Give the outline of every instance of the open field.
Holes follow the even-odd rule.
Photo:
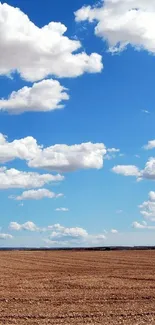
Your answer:
[[[0,324],[34,324],[38,324],[42,325],[49,324],[101,324],[105,325],[122,324],[134,325],[151,324],[155,324],[155,251],[116,251],[107,252],[49,251],[41,252],[14,251],[10,252],[0,252]]]

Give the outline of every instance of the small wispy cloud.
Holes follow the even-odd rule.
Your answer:
[[[110,233],[111,232],[113,234],[117,234],[118,232],[119,231],[115,229],[111,229]]]
[[[119,155],[122,155],[120,153],[120,149],[114,148],[108,148],[107,151],[107,153],[104,158],[108,160],[114,159],[116,156],[117,155],[121,156]]]
[[[148,225],[144,220],[142,223],[140,223],[136,221],[132,223],[132,227],[136,229],[142,229],[151,230],[155,230],[155,226],[153,225],[154,226],[150,225],[152,226]]]
[[[150,114],[150,111],[143,109],[141,111],[146,114]]]
[[[62,212],[68,212],[70,210],[67,208],[62,207],[60,208],[56,208],[55,211]]]
[[[9,234],[1,233],[0,234],[0,240],[14,239],[13,238],[13,236]]]

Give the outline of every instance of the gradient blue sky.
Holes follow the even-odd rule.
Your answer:
[[[45,147],[61,144],[74,145],[88,142],[97,143],[103,143],[108,148],[116,148],[121,150],[114,156],[104,160],[103,168],[98,169],[92,168],[63,173],[65,180],[54,184],[46,184],[42,187],[51,191],[64,194],[64,197],[50,199],[30,200],[19,201],[9,198],[9,196],[18,196],[29,189],[21,188],[13,188],[1,189],[0,221],[2,240],[0,242],[0,246],[32,246],[107,245],[155,245],[154,232],[155,208],[151,206],[151,215],[141,214],[139,205],[146,201],[152,204],[153,200],[148,198],[149,192],[155,190],[153,176],[142,176],[143,180],[139,181],[133,176],[125,177],[121,172],[117,173],[111,170],[115,166],[121,165],[126,166],[133,165],[143,170],[150,157],[154,157],[154,149],[146,150],[142,147],[155,138],[155,90],[155,62],[154,53],[141,44],[143,48],[138,50],[130,41],[125,49],[114,54],[110,52],[108,42],[94,34],[94,29],[96,22],[90,23],[86,21],[76,22],[74,13],[83,6],[93,5],[95,1],[87,0],[64,1],[38,0],[8,0],[7,4],[13,7],[19,7],[35,25],[41,28],[52,21],[63,23],[67,28],[66,36],[71,39],[77,39],[81,41],[83,50],[88,54],[95,52],[102,56],[103,70],[97,73],[84,73],[80,76],[72,78],[57,78],[57,76],[47,76],[43,79],[52,79],[59,81],[68,91],[70,98],[66,101],[63,109],[46,112],[27,112],[16,116],[3,111],[0,114],[0,133],[7,136],[7,142],[31,136]],[[22,78],[19,73],[14,73],[11,78],[6,75],[0,77],[0,98],[7,99],[9,95],[25,86],[32,87],[33,83]],[[15,159],[0,165],[27,172],[48,173],[56,174],[55,172],[27,167],[25,160]],[[63,225],[63,234],[58,234],[58,242],[49,230],[41,229],[47,227],[55,224]],[[81,235],[72,236],[72,231],[65,229],[72,229],[77,227],[88,232],[88,240]],[[40,229],[35,231],[24,230],[23,224],[29,221],[33,222]],[[20,224],[21,230],[14,230],[9,226],[12,221]],[[61,207],[68,208],[67,212],[54,210]],[[5,48],[1,47],[1,57],[5,55]],[[105,240],[100,240],[100,235],[105,235]],[[12,239],[7,238],[6,234],[13,235]],[[151,9],[155,16],[155,8]],[[0,32],[2,24],[0,18]],[[136,220],[137,224],[132,225]],[[60,232],[57,226],[56,231]],[[6,2],[1,0],[1,4]]]

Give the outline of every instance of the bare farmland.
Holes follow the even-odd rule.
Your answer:
[[[18,324],[16,325],[38,324],[42,325],[49,324],[102,324],[106,325],[121,324],[130,325],[155,324],[155,251],[118,251],[116,252],[54,251],[41,252],[14,251],[10,252],[0,252],[0,324]]]

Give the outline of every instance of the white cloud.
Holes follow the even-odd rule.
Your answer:
[[[132,165],[116,165],[118,166],[114,166],[112,169],[112,170],[114,173],[126,176],[137,176],[137,178],[140,174],[140,171],[139,170],[136,166]]]
[[[151,230],[155,230],[155,226],[151,226],[147,225],[148,224],[144,222],[140,223],[135,221],[134,223],[133,221],[132,227],[136,229],[144,229]]]
[[[15,168],[8,169],[5,167],[1,167],[0,170],[0,189],[17,188],[35,188],[44,186],[44,185],[49,183],[63,180],[63,176],[59,175],[44,174],[40,174],[33,172],[25,172],[14,169]]]
[[[124,155],[120,153],[120,149],[114,148],[107,148],[107,153],[104,158],[108,160],[114,159],[119,152],[119,156],[120,156]]]
[[[109,148],[108,147],[107,152],[112,153],[119,153],[120,151],[120,149],[114,148]]]
[[[73,228],[68,228],[60,225],[60,224],[57,224],[50,226],[47,228],[53,232],[50,235],[47,239],[49,244],[59,246],[72,246],[77,245],[84,246],[99,245],[103,245],[105,241],[106,238],[104,234],[100,234],[94,235],[88,234],[88,233],[85,229],[77,227]]]
[[[13,236],[9,234],[6,234],[0,233],[0,240],[14,239],[13,238]]]
[[[82,245],[83,243],[83,246],[103,246],[105,245],[106,237],[104,234],[93,234],[95,235],[87,234],[89,235],[85,238],[86,239],[82,241],[84,242],[80,244]]]
[[[52,232],[50,236],[50,239],[54,240],[59,238],[59,239],[63,240],[61,239],[68,237],[73,239],[82,238],[80,237],[84,238],[88,236],[88,234],[86,230],[82,228],[77,227],[73,228],[70,228],[64,227],[59,224],[54,224],[56,225],[49,226],[48,229],[51,230],[52,230]]]
[[[87,20],[90,22],[96,21],[95,34],[100,37],[107,41],[109,47],[109,51],[114,52],[118,52],[124,50],[129,44],[138,50],[143,49],[147,50],[148,52],[155,53],[155,40],[154,36],[155,22],[155,4],[154,0],[104,0],[100,7],[92,7],[88,6],[80,9],[75,13],[76,21],[82,21]]]
[[[94,168],[99,169],[103,167],[103,159],[106,154],[107,150],[103,143],[91,143],[91,142],[72,145],[58,144],[44,148],[42,146],[38,145],[36,139],[30,136],[17,140],[10,142],[7,141],[7,137],[0,133],[0,162],[2,163],[10,161],[17,159],[26,160],[29,167],[40,168],[57,171],[72,171],[80,169],[85,169]]]
[[[115,229],[111,229],[111,233],[113,234],[117,234],[118,232],[119,231]]]
[[[17,91],[12,92],[8,99],[0,99],[0,109],[6,111],[11,114],[20,114],[26,112],[37,112],[35,111],[42,112],[46,112],[62,108],[63,106],[61,102],[64,100],[68,100],[69,98],[68,94],[64,91],[67,89],[60,85],[59,81],[53,80],[44,80],[37,83],[34,83],[32,87],[28,87],[26,86],[21,89]]]
[[[83,238],[81,236],[80,240],[79,238],[67,238],[67,240],[62,239],[62,238],[58,240],[53,240],[48,238],[44,238],[44,242],[51,247],[72,247],[76,246],[83,247],[100,246],[104,246],[105,244],[106,237],[103,235],[98,235],[94,236],[88,235],[87,237]]]
[[[54,246],[82,246],[103,245],[106,239],[105,235],[103,234],[88,234],[88,233],[84,228],[78,227],[65,227],[59,224],[54,224],[47,227],[41,228],[39,227],[31,221],[29,221],[23,224],[20,224],[16,222],[11,222],[9,226],[9,229],[13,231],[19,231],[23,230],[33,232],[37,232],[47,234],[47,238],[43,238],[45,243]]]
[[[7,141],[7,137],[0,133],[0,163],[3,163],[11,161],[17,158],[20,159],[24,160],[28,160],[35,157],[40,151],[41,150],[41,146],[38,145],[36,140],[32,137],[30,136],[17,140],[10,142]]]
[[[144,168],[144,169],[141,170],[137,167],[133,165],[118,165],[113,167],[112,170],[114,173],[126,176],[134,176],[136,177],[138,181],[142,180],[142,179],[155,180],[155,158],[151,157],[147,162]]]
[[[144,201],[141,205],[139,205],[140,212],[144,219],[148,221],[155,222],[155,193],[154,191],[150,191],[148,197],[149,197],[148,201]],[[132,226],[137,229],[142,229],[155,230],[155,226],[149,225],[148,225],[146,221],[142,221],[142,224],[136,221],[132,224]]]
[[[146,150],[150,150],[155,148],[155,140],[151,140],[147,142],[149,143],[146,145],[145,144],[143,148]]]
[[[142,110],[142,112],[146,114],[150,114],[151,113],[147,110]]]
[[[155,158],[151,157],[146,164],[144,169],[143,169],[141,173],[142,173],[142,176],[140,177],[152,180],[155,180]]]
[[[62,212],[68,212],[70,210],[67,208],[62,208],[64,207],[60,208],[56,208],[55,211]]]
[[[103,167],[103,158],[106,153],[106,149],[103,143],[96,143],[94,144],[90,142],[89,143],[85,143],[74,145],[69,146],[64,144],[51,146],[41,150],[33,159],[29,160],[28,165],[29,167],[42,168],[44,169],[64,172],[74,171],[80,169],[88,169],[92,168],[99,169]]]
[[[15,197],[11,197],[11,198],[15,198],[14,199],[19,201],[26,200],[40,200],[44,198],[58,198],[64,195],[61,193],[59,193],[57,194],[49,190],[42,188],[44,189],[31,190],[25,191],[19,196]]]
[[[52,22],[40,28],[30,21],[29,17],[23,13],[20,9],[11,6],[5,3],[4,4],[0,3],[0,75],[8,75],[16,71],[20,72],[21,77],[29,81],[35,81],[43,79],[49,75],[54,75],[58,77],[74,77],[79,76],[86,72],[91,73],[99,72],[103,69],[102,58],[98,53],[92,53],[91,55],[87,55],[84,51],[80,52],[81,44],[79,41],[69,39],[68,37],[63,35],[67,30],[66,26],[65,26],[59,22]]]
[[[155,192],[151,191],[150,193],[149,191],[149,199],[148,201],[144,201],[141,205],[139,205],[141,215],[146,219],[151,221],[155,221]]]
[[[155,201],[155,192],[154,191],[150,191],[149,193],[149,197],[150,201]]]
[[[20,224],[16,222],[11,222],[9,226],[9,229],[12,230],[16,231],[25,230],[34,232],[37,231],[41,230],[32,222],[30,221],[27,222],[23,224]]]

